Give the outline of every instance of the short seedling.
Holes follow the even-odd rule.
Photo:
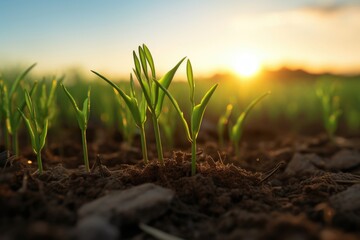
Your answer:
[[[266,93],[253,100],[247,107],[240,115],[237,119],[236,123],[235,124],[231,129],[230,134],[230,139],[234,147],[237,158],[239,158],[240,154],[239,145],[241,137],[242,137],[243,129],[244,122],[249,113],[254,107],[258,102],[259,102],[265,97],[270,94],[270,92],[266,92]]]
[[[62,83],[61,85],[64,91],[68,97],[75,111],[77,120],[81,131],[83,150],[83,155],[85,167],[85,169],[89,174],[90,170],[89,161],[88,157],[88,153],[86,135],[87,125],[88,127],[88,122],[90,114],[90,88],[89,88],[87,93],[87,97],[84,101],[82,110],[80,110],[75,100],[70,93]]]
[[[158,82],[156,80],[156,84],[164,91],[164,93],[168,96],[170,100],[177,112],[185,128],[188,140],[192,143],[192,157],[191,172],[194,176],[196,172],[196,142],[201,125],[204,113],[208,103],[218,85],[216,84],[208,90],[208,91],[203,97],[200,104],[195,105],[195,98],[194,100],[195,92],[195,83],[193,79],[193,73],[191,63],[188,59],[187,64],[187,78],[189,85],[190,91],[191,113],[191,132],[189,129],[188,124],[181,109],[180,108],[178,103],[168,90]]]
[[[327,92],[323,87],[319,87],[316,89],[316,93],[321,102],[321,104],[323,115],[323,121],[324,127],[328,136],[330,140],[334,140],[334,135],[337,129],[338,125],[339,117],[341,116],[342,112],[340,108],[340,97],[335,95],[335,85],[333,85]]]
[[[98,73],[94,71],[91,71],[112,86],[119,94],[125,102],[131,113],[136,125],[140,130],[141,143],[144,162],[146,165],[148,162],[147,148],[146,141],[145,127],[146,117],[146,112],[147,106],[146,101],[144,98],[144,94],[142,94],[142,99],[141,97],[140,103],[136,97],[132,76],[130,74],[130,84],[131,88],[130,95],[128,95],[118,86],[110,80]]]
[[[45,144],[48,128],[48,118],[42,119],[38,116],[38,111],[33,103],[29,93],[25,89],[25,99],[27,108],[29,113],[29,118],[18,108],[18,110],[22,116],[30,136],[32,148],[37,157],[37,161],[39,174],[42,174],[43,170],[42,160],[41,156],[41,152]]]
[[[18,106],[16,103],[16,92],[21,82],[25,77],[37,64],[33,64],[18,76],[12,84],[10,90],[10,92],[4,82],[0,81],[0,89],[2,120],[5,124],[5,143],[7,148],[10,149],[12,148],[14,154],[17,155],[19,154],[18,139],[18,132],[20,125],[22,119],[20,114],[17,110],[19,107],[21,111],[24,109],[26,104],[24,98]],[[34,83],[29,93],[31,96],[36,89],[37,83]],[[12,140],[12,144],[10,143]]]
[[[226,110],[224,114],[220,116],[217,126],[219,140],[219,144],[222,149],[224,146],[225,139],[224,134],[225,136],[225,130],[228,125],[230,116],[232,112],[233,106],[232,104],[228,104],[226,108]]]

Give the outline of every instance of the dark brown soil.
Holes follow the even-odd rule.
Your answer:
[[[330,142],[323,136],[312,136],[280,135],[259,132],[246,135],[242,143],[240,160],[235,158],[230,148],[221,150],[214,141],[200,142],[199,147],[197,173],[194,177],[190,175],[190,165],[191,157],[187,146],[178,146],[174,148],[183,150],[166,152],[165,166],[160,166],[155,159],[145,166],[141,160],[141,152],[138,146],[129,147],[122,143],[115,137],[104,134],[91,137],[89,145],[91,164],[94,164],[97,154],[99,154],[103,167],[96,165],[92,174],[86,174],[82,165],[82,149],[77,138],[69,137],[70,141],[63,143],[49,143],[43,155],[46,172],[41,175],[36,174],[35,157],[29,149],[25,149],[21,158],[13,158],[1,157],[0,188],[0,239],[71,239],[73,229],[77,222],[77,209],[85,204],[105,195],[114,190],[127,189],[137,185],[150,182],[174,190],[175,196],[168,210],[163,215],[145,224],[184,239],[354,239],[360,239],[360,214],[359,201],[347,207],[348,211],[343,211],[332,204],[331,197],[360,182],[360,165],[355,163],[349,167],[330,169],[326,165],[329,160],[338,153],[345,150],[355,154],[360,151],[360,139],[337,138],[335,142]],[[312,172],[302,169],[292,174],[288,168],[296,153],[299,156],[316,156],[317,162]],[[134,225],[122,223],[117,227],[121,228],[122,239],[154,239]],[[156,158],[154,146],[150,146],[150,158]]]

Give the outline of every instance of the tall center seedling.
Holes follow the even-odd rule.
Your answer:
[[[161,78],[157,81],[154,62],[150,52],[146,45],[141,45],[138,51],[139,57],[134,50],[133,55],[134,63],[135,67],[133,71],[140,85],[144,99],[145,99],[147,107],[146,108],[150,111],[154,129],[158,158],[161,164],[164,165],[162,145],[161,140],[159,126],[159,117],[161,113],[165,94],[162,89],[167,90],[178,68],[185,58],[179,61],[175,67],[174,67]],[[144,132],[141,136],[145,136],[144,125],[146,112],[141,112],[143,111],[136,98],[126,95],[121,89],[108,79],[96,72],[92,71],[94,73],[114,87],[122,97],[132,113],[137,126]],[[150,69],[151,74],[148,73]]]
[[[189,130],[189,127],[184,115],[179,106],[176,100],[167,89],[163,87],[160,83],[156,81],[157,86],[161,88],[168,97],[178,113],[183,124],[185,128],[188,140],[192,143],[192,157],[191,172],[194,176],[196,172],[196,142],[201,125],[204,113],[208,103],[212,96],[218,85],[216,84],[208,90],[208,91],[203,97],[200,103],[196,105],[194,100],[195,92],[195,83],[193,79],[193,73],[191,63],[188,59],[187,64],[187,78],[190,90],[191,114],[191,130]]]
[[[88,122],[90,114],[90,87],[88,90],[87,97],[84,101],[82,110],[80,110],[76,102],[70,93],[62,83],[61,85],[64,91],[68,97],[75,111],[78,124],[81,130],[82,135],[83,155],[84,160],[85,168],[88,173],[90,172],[90,169],[88,157],[88,151],[87,147],[86,132],[88,124]]]
[[[165,93],[162,89],[168,89],[177,70],[185,58],[180,60],[175,67],[174,67],[161,78],[157,81],[156,76],[155,67],[154,63],[153,58],[148,48],[144,44],[138,48],[139,58],[133,50],[133,55],[135,67],[133,70],[137,78],[147,103],[149,110],[151,114],[155,137],[158,156],[158,158],[161,164],[164,165],[163,154],[160,132],[159,127],[159,117],[162,111],[163,101],[164,101]],[[151,75],[149,75],[148,68],[150,66]],[[155,84],[156,80],[159,84]]]

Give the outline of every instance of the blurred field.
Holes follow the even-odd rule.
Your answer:
[[[271,91],[271,95],[262,101],[254,110],[246,121],[246,128],[259,128],[283,132],[295,132],[309,134],[315,134],[323,132],[321,108],[320,101],[314,92],[318,86],[328,87],[333,86],[338,97],[339,95],[342,112],[338,131],[338,135],[360,135],[360,76],[355,76],[313,75],[300,71],[283,70],[274,72],[265,72],[253,79],[247,81],[243,81],[237,77],[229,74],[217,75],[207,79],[197,79],[195,70],[195,78],[197,85],[196,100],[200,101],[199,96],[201,96],[216,82],[219,86],[211,101],[205,114],[205,118],[210,126],[215,126],[219,117],[225,110],[227,104],[231,102],[234,106],[232,117],[233,121],[254,98],[267,91]],[[84,76],[79,73],[74,72],[65,78],[64,83],[79,102],[85,98],[88,86],[92,87],[91,98],[91,114],[90,121],[93,126],[110,129],[118,126],[120,120],[118,103],[115,98],[115,94],[109,85],[94,76],[90,78]],[[57,88],[57,113],[51,128],[65,126],[77,126],[75,116],[68,100],[62,90]],[[187,118],[189,98],[187,81],[174,81],[170,88],[170,90],[178,100]],[[2,79],[9,83],[15,79],[17,71],[8,69],[2,72]],[[38,79],[30,74],[25,80],[25,86],[35,80],[40,81],[44,80],[48,82],[53,78],[49,76]],[[128,88],[128,80],[122,79],[120,84],[127,92]],[[173,121],[177,122],[176,114],[171,113],[176,117],[172,117]],[[120,82],[120,79],[114,79],[110,76],[106,76],[115,81]],[[20,88],[17,93],[22,96]],[[171,108],[170,104],[165,102]]]

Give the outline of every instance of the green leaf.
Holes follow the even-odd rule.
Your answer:
[[[39,137],[39,141],[38,152],[40,152],[43,147],[44,147],[45,143],[48,130],[48,120],[46,117],[44,120],[43,127],[41,133]]]
[[[19,111],[14,114],[14,118],[12,126],[13,130],[14,130],[18,129],[21,122],[21,115],[19,112]],[[31,88],[29,93],[31,97],[36,91],[37,89],[38,82],[34,82]],[[26,105],[26,102],[24,98],[22,102],[20,105],[19,109],[22,111],[23,111]]]
[[[175,66],[160,79],[157,81],[160,83],[163,88],[168,89],[169,86],[177,70],[181,64],[185,59],[185,57],[179,61]],[[163,101],[165,96],[165,92],[164,91],[160,91],[158,97],[158,101],[156,102],[155,109],[156,116],[159,117],[160,114],[162,109]],[[154,87],[158,87],[158,85],[154,85]],[[154,80],[155,82],[155,79]]]
[[[232,127],[230,137],[232,141],[238,143],[240,140],[242,133],[243,123],[249,113],[254,106],[265,97],[271,93],[269,92],[267,92],[253,100],[247,107],[240,115],[237,120],[234,126]]]
[[[55,95],[55,91],[57,87],[58,81],[54,79],[52,82],[52,84],[50,90],[49,96],[47,100],[47,108],[50,108],[52,103],[53,103]]]
[[[90,96],[91,88],[89,87],[87,95],[87,98],[84,100],[83,104],[82,113],[84,116],[85,120],[85,124],[87,125],[90,115]]]
[[[143,80],[140,75],[139,77],[138,74],[135,72],[137,71],[133,69],[134,72],[137,77],[139,83],[143,93],[144,93],[145,98],[151,110],[153,110],[153,107],[151,99],[151,94],[149,84],[148,85],[147,81],[143,81]]]
[[[188,124],[181,109],[180,108],[178,103],[176,100],[169,91],[165,88],[156,80],[154,80],[155,84],[157,84],[168,97],[173,105],[176,111],[179,115],[180,119],[181,120],[186,131],[186,134],[189,141],[192,142],[193,140],[189,130]]]
[[[145,54],[143,49],[139,46],[138,48],[141,64],[144,75],[145,76],[147,80],[149,80],[147,67],[147,63]]]
[[[152,74],[152,79],[156,79],[155,65],[154,64],[153,58],[150,51],[146,45],[144,43],[143,45],[143,49],[145,53],[147,61],[149,64]]]
[[[26,104],[28,108],[30,115],[31,119],[36,119],[36,115],[34,106],[33,105],[31,98],[27,90],[25,90],[25,98]]]
[[[208,90],[208,91],[204,96],[199,104],[194,107],[191,118],[191,123],[192,137],[193,141],[197,138],[200,128],[203,116],[207,105],[209,101],[212,96],[218,85],[219,84],[215,84],[212,88]]]
[[[195,104],[194,97],[195,87],[195,83],[193,79],[193,73],[192,66],[190,60],[188,60],[187,63],[187,78],[190,89],[190,101],[192,105],[193,108]]]
[[[20,109],[18,109],[18,110],[23,118],[25,123],[25,125],[29,133],[32,147],[34,152],[35,152],[36,155],[37,153],[37,142],[35,138],[35,136],[32,125],[31,125],[30,121]]]
[[[12,86],[9,93],[9,97],[11,98],[15,92],[17,88],[20,81],[36,66],[36,63],[34,63],[21,74],[18,76],[12,85]]]
[[[67,89],[65,86],[66,85],[61,84],[62,87],[64,91],[68,97],[75,111],[78,124],[81,130],[87,129],[86,128],[86,119],[82,112],[79,108],[75,100],[71,94]]]
[[[141,127],[142,122],[141,120],[140,113],[137,102],[136,98],[132,98],[130,97],[117,86],[116,84],[109,80],[105,77],[98,73],[92,70],[91,71],[109,84],[115,89],[116,89],[125,102],[133,116],[135,122],[138,127]]]
[[[133,56],[135,68],[136,71],[135,72],[139,80],[141,80],[141,67],[140,62],[134,50],[133,52]]]

